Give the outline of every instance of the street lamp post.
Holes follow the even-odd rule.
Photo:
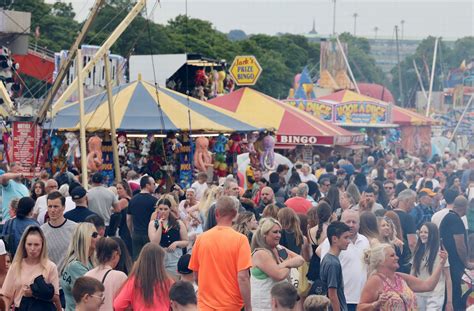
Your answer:
[[[353,15],[354,21],[354,36],[356,36],[356,25],[357,21],[358,13],[354,13]]]
[[[404,28],[405,20],[401,20],[401,40],[405,39],[404,38]]]
[[[333,2],[333,36],[335,36],[336,32],[336,0],[332,0]]]
[[[379,29],[376,25],[373,30],[374,30],[375,35],[374,39],[377,39],[377,34]]]

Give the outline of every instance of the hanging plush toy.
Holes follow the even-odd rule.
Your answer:
[[[235,87],[233,79],[229,77],[227,77],[226,80],[225,84],[225,88],[227,93],[230,93],[234,91],[234,87]]]
[[[73,160],[80,158],[81,156],[79,142],[75,134],[71,132],[67,132],[65,135],[66,139],[66,144],[68,144],[68,150],[66,154],[66,157],[68,164],[72,165],[75,161]]]
[[[201,69],[196,71],[195,80],[195,85],[198,86],[203,86],[203,87],[207,85],[208,81],[208,77],[206,75],[205,70]]]
[[[59,156],[60,154],[60,150],[63,145],[64,144],[62,140],[59,136],[55,135],[56,136],[51,137],[52,159],[53,158],[55,158]]]
[[[197,91],[197,95],[198,99],[202,100],[203,101],[207,101],[207,97],[205,95],[204,87],[202,86],[198,86]]]
[[[209,144],[209,140],[205,137],[198,137],[196,140],[196,144],[194,156],[194,165],[197,170],[201,172],[207,172],[208,167],[212,167],[212,159],[210,155],[208,150]]]
[[[228,152],[233,155],[236,154],[241,154],[242,152],[242,148],[241,144],[242,142],[241,138],[239,134],[232,134],[228,142]]]
[[[218,85],[219,75],[217,71],[218,70],[213,70],[212,73],[212,85],[211,92],[212,96],[210,97],[216,97],[218,93]]]
[[[151,134],[148,134],[146,138],[142,139],[140,144],[141,154],[142,156],[147,157],[149,154],[151,147],[151,145],[154,140],[154,135],[150,133]]]
[[[118,145],[118,156],[123,159],[126,158],[128,152],[127,141],[127,137],[125,132],[119,132],[117,137]]]
[[[254,144],[257,140],[258,136],[258,134],[254,133],[249,133],[248,136],[247,140],[248,140],[247,146],[247,150],[249,153],[254,152],[256,152]]]
[[[218,72],[217,92],[218,95],[220,95],[224,93],[224,83],[226,76],[226,75],[225,71],[222,71],[222,70]]]
[[[89,138],[88,142],[88,146],[89,152],[87,156],[87,169],[92,173],[94,173],[100,170],[101,170],[103,161],[102,148],[102,139],[96,135]]]
[[[213,151],[218,154],[222,154],[225,153],[225,147],[227,143],[228,139],[222,134],[219,134],[214,145],[214,147]]]
[[[274,159],[275,157],[274,152],[275,140],[273,136],[269,135],[268,135],[263,138],[263,151],[260,157],[260,161],[261,167],[263,171],[271,171],[275,169],[275,163]]]

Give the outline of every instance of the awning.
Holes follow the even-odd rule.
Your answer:
[[[363,135],[352,133],[338,126],[324,121],[310,115],[298,109],[257,91],[249,88],[243,88],[226,95],[218,97],[209,101],[210,104],[233,113],[243,122],[264,128],[272,128],[276,129],[277,145],[302,145],[306,144],[317,145],[348,145],[363,141]]]
[[[393,123],[403,126],[412,125],[420,126],[423,125],[432,125],[439,124],[439,122],[433,119],[407,109],[402,108],[398,106],[392,105],[392,119]]]
[[[134,82],[113,88],[113,108],[117,129],[130,132],[156,132],[179,131],[208,132],[220,133],[225,132],[240,132],[257,131],[262,129],[239,119],[233,113],[205,102],[165,88],[159,88],[157,93],[155,89],[155,85],[139,80]],[[107,100],[107,93],[104,92],[85,99],[85,122],[87,131],[110,130],[109,112]],[[63,130],[79,130],[79,103],[75,102],[60,109],[46,127]]]

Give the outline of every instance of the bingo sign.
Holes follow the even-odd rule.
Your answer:
[[[230,68],[230,74],[233,79],[237,85],[242,86],[250,86],[255,85],[262,71],[262,69],[257,60],[254,56],[237,56],[234,60]]]
[[[335,104],[335,123],[354,124],[373,124],[388,123],[388,106],[372,102],[349,102],[341,104]]]
[[[12,162],[15,162],[19,168],[19,172],[24,174],[27,178],[32,178],[35,174],[40,172],[40,167],[37,166],[39,154],[41,149],[42,130],[40,126],[36,125],[32,122],[15,121],[12,125],[13,131],[12,130],[13,142],[13,157]]]

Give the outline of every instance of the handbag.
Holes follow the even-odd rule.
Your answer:
[[[302,266],[298,268],[299,276],[299,285],[297,289],[299,295],[306,296],[311,286],[306,276],[309,268],[309,263],[305,262]]]

